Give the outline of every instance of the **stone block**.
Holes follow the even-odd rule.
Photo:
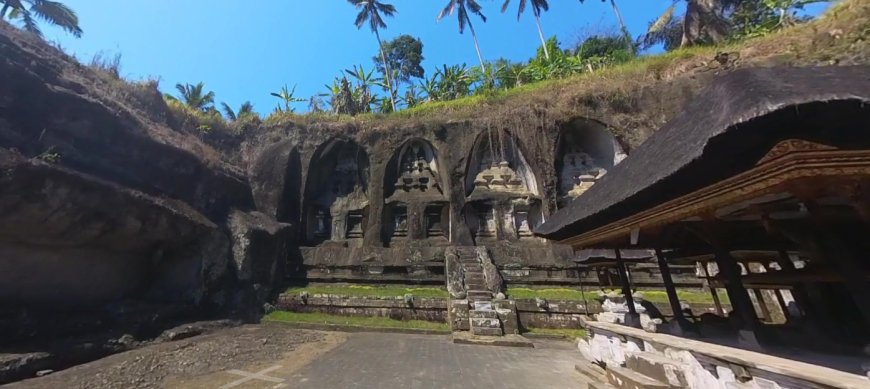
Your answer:
[[[645,375],[623,367],[608,365],[605,374],[609,383],[615,387],[621,389],[669,389],[669,385],[661,382]]]
[[[502,332],[501,328],[484,328],[476,327],[472,326],[471,331],[473,335],[480,336],[503,336],[503,332]]]
[[[669,385],[673,388],[680,388],[687,387],[687,382],[683,370],[678,361],[671,360],[663,355],[645,352],[626,354],[626,367],[637,372]]]

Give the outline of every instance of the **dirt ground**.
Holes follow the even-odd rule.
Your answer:
[[[245,375],[267,370],[269,375],[287,376],[346,340],[347,334],[293,329],[277,324],[247,325],[174,342],[162,343],[115,355],[48,375],[11,384],[4,388],[181,388],[218,388],[245,379]],[[257,380],[249,380],[232,386],[246,389],[283,387],[272,382]]]

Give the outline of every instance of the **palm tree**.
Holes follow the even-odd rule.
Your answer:
[[[269,95],[279,98],[283,104],[283,108],[280,104],[276,108],[276,112],[285,112],[289,113],[295,111],[295,108],[291,106],[293,103],[307,101],[304,99],[295,97],[296,85],[292,89],[285,86],[278,92],[273,92]]]
[[[253,105],[250,101],[246,101],[239,107],[238,111],[234,111],[227,103],[223,102],[221,104],[223,110],[228,119],[232,121],[236,121],[249,116],[254,115]]]
[[[481,53],[475,31],[468,11],[477,15],[486,23],[486,18],[482,11],[482,7],[478,4],[476,0],[449,0],[448,4],[437,16],[436,21],[439,21],[446,16],[452,16],[455,11],[457,15],[460,35],[463,33],[466,25],[469,27],[473,38],[475,47],[481,66],[485,73],[486,66]]]
[[[187,84],[176,84],[176,88],[179,92],[184,104],[192,108],[206,112],[213,109],[215,94],[211,91],[204,93],[204,83],[200,81],[197,85]]]
[[[395,100],[395,95],[390,76],[392,73],[388,63],[381,38],[379,34],[379,29],[388,27],[380,14],[389,17],[393,17],[396,12],[396,8],[392,5],[387,3],[375,0],[348,0],[348,2],[360,9],[355,21],[355,24],[359,30],[368,22],[371,30],[375,35],[378,42],[379,48],[384,66],[386,83],[389,87],[390,99],[394,111],[396,109]]]
[[[37,24],[37,19],[41,19],[51,24],[58,26],[77,37],[81,37],[83,32],[79,25],[79,21],[75,12],[65,5],[59,2],[46,0],[0,0],[2,7],[0,10],[0,20],[13,19],[20,19],[25,30],[38,36],[42,37],[42,33]]]
[[[529,0],[530,5],[531,4],[536,24],[541,42],[544,49],[545,58],[549,61],[550,59],[549,51],[547,47],[546,40],[543,33],[540,21],[540,16],[542,11],[548,11],[549,7],[547,0]],[[519,0],[517,19],[520,19],[527,5],[527,0]],[[502,7],[502,13],[506,12],[511,0],[505,0],[505,1]]]
[[[740,0],[685,0],[687,4],[685,14],[683,18],[683,33],[681,47],[702,43],[708,40],[715,44],[723,41],[729,36],[731,27],[729,23],[723,15],[726,8],[732,7],[738,4]],[[671,6],[652,24],[647,33],[649,35],[657,33],[667,26],[673,16],[676,6],[681,0],[674,0]]]

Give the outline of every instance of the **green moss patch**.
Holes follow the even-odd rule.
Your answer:
[[[275,311],[264,316],[263,321],[291,323],[322,324],[331,325],[382,328],[414,329],[444,331],[449,331],[450,327],[446,323],[442,323],[416,320],[401,321],[383,317],[368,317],[346,316],[333,315],[320,313],[302,313],[282,311]]]
[[[435,287],[404,286],[400,285],[394,286],[347,285],[313,285],[315,286],[295,287],[291,287],[286,290],[285,293],[297,295],[305,291],[310,295],[317,294],[326,294],[359,297],[400,297],[406,294],[410,294],[418,298],[448,298],[449,295],[446,289]]]
[[[508,288],[507,293],[509,297],[516,299],[529,299],[540,298],[548,300],[559,300],[582,301],[584,296],[579,289],[561,288]],[[713,299],[708,291],[686,290],[677,290],[678,297],[682,301],[691,304],[713,304]],[[663,290],[642,290],[638,292],[643,295],[643,299],[655,304],[669,304],[667,293]],[[598,295],[598,290],[587,290],[585,293],[587,301],[596,299]],[[731,304],[726,293],[719,293],[719,297],[722,304]],[[619,291],[613,290],[607,290],[608,293],[620,293]]]

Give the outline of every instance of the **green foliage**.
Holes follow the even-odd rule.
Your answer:
[[[181,101],[189,107],[204,112],[215,111],[214,104],[215,95],[213,91],[204,92],[204,82],[200,82],[195,85],[191,84],[176,84],[176,89],[178,90]]]
[[[81,37],[83,32],[79,25],[79,20],[76,14],[72,9],[60,2],[47,0],[0,0],[0,21],[4,20],[19,21],[25,30],[42,38],[42,33],[37,23],[36,19],[40,19],[61,28],[77,37]]]
[[[409,35],[401,35],[394,39],[384,42],[383,46],[383,50],[386,56],[387,64],[396,76],[392,79],[396,82],[408,83],[413,78],[422,78],[426,75],[421,63],[424,59],[423,54],[423,44],[421,40]],[[373,59],[377,71],[383,74],[386,72],[379,52]]]
[[[411,294],[416,297],[425,298],[448,298],[449,294],[444,288],[407,286],[379,286],[357,285],[312,285],[314,286],[296,287],[290,287],[284,293],[296,295],[306,291],[309,295],[318,294],[323,294],[362,297],[400,297],[406,294]]]
[[[291,89],[286,86],[285,84],[279,92],[274,92],[270,93],[270,95],[279,99],[280,101],[279,105],[275,109],[276,112],[288,112],[290,113],[295,112],[295,108],[291,105],[295,103],[306,101],[305,99],[295,97],[296,85]]]
[[[527,328],[526,333],[534,335],[539,335],[556,336],[565,338],[571,340],[577,339],[578,338],[585,339],[587,335],[587,331],[582,328]]]
[[[266,321],[290,323],[324,324],[329,325],[356,326],[360,327],[379,328],[418,329],[440,331],[449,331],[450,327],[447,323],[423,321],[419,320],[396,320],[385,317],[375,317],[343,316],[318,313],[302,313],[282,311],[276,311],[268,314],[262,318]]]

